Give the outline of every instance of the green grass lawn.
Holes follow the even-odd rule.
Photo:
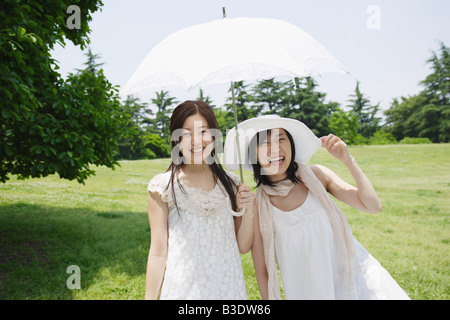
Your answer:
[[[121,167],[114,171],[101,167],[96,169],[97,175],[86,180],[86,186],[73,181],[62,180],[55,176],[40,179],[18,180],[13,176],[9,182],[0,185],[0,299],[143,299],[147,257],[150,241],[150,233],[147,214],[147,183],[154,175],[165,170],[169,163],[168,159],[136,161],[121,161]],[[383,211],[375,215],[359,212],[339,202],[357,239],[392,275],[412,299],[449,299],[450,268],[449,263],[450,232],[449,227],[450,203],[450,144],[432,145],[360,146],[349,149],[372,182],[382,201]],[[330,168],[347,181],[353,182],[345,167],[323,149],[314,155],[311,164],[320,163]],[[250,253],[242,257],[249,299],[260,299]],[[71,274],[66,271],[72,264],[80,267],[81,289],[68,289],[66,283]],[[250,172],[245,172],[245,182],[254,187]]]

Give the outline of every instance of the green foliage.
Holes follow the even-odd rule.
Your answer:
[[[130,135],[119,137],[119,151],[114,158],[119,159],[126,159],[130,160],[135,159],[140,159],[144,157],[146,153],[144,148],[144,144],[142,136],[144,132],[141,126],[145,120],[142,119],[142,110],[147,107],[147,103],[140,103],[138,98],[128,96],[121,106],[120,113],[125,114],[130,118],[126,125]],[[151,158],[155,157],[155,153],[151,153]]]
[[[356,144],[356,138],[358,134],[358,119],[355,113],[351,111],[346,112],[340,109],[331,115],[329,127],[331,132],[341,138],[345,143],[350,145],[352,144]]]
[[[247,91],[248,85],[244,84],[244,81],[233,82],[236,109],[237,113],[237,117],[238,123],[248,119],[255,117],[260,114],[261,108],[256,106],[251,107],[252,97]],[[231,85],[229,91],[230,95],[227,99],[227,103],[225,105],[227,112],[228,110],[229,115],[227,118],[227,127],[231,128],[235,125],[234,118],[234,107],[232,103],[232,90]]]
[[[370,138],[369,137],[368,144],[373,145],[383,145],[394,144],[398,143],[394,136],[389,132],[387,132],[383,130],[379,130],[371,137]]]
[[[160,135],[152,133],[146,133],[143,137],[145,157],[143,157],[148,159],[159,158],[165,158],[170,156],[170,147],[167,143]]]
[[[399,141],[400,144],[431,144],[432,142],[427,138],[416,138],[406,137]]]
[[[386,119],[386,129],[390,131],[394,135],[397,140],[401,140],[403,137],[408,136],[415,137],[419,136],[419,126],[420,120],[418,117],[418,112],[422,106],[426,103],[426,96],[422,93],[409,97],[401,97],[401,101],[394,99],[391,108],[385,111]]]
[[[370,138],[379,128],[379,121],[381,120],[377,115],[379,108],[379,104],[375,105],[371,105],[370,101],[361,91],[359,87],[360,84],[358,80],[355,90],[355,94],[351,95],[352,99],[348,100],[352,103],[348,106],[353,112],[357,117],[359,124],[358,129],[358,133],[362,135],[366,139]]]
[[[45,176],[57,172],[61,178],[74,179],[81,182],[94,173],[88,164],[103,165],[113,168],[117,163],[113,158],[117,148],[116,136],[124,133],[121,128],[126,119],[118,113],[119,103],[117,89],[110,84],[101,70],[97,70],[98,65],[91,65],[85,70],[80,70],[63,81],[57,70],[57,62],[51,58],[49,52],[57,42],[64,46],[66,39],[84,49],[89,42],[88,35],[90,31],[88,24],[91,19],[91,14],[99,9],[102,4],[100,0],[89,0],[83,1],[61,0],[46,4],[39,2],[5,0],[0,11],[0,100],[2,104],[0,119],[0,181],[5,182],[8,178],[8,174],[18,174],[21,178]],[[80,28],[71,30],[66,26],[67,8],[71,5],[78,5],[80,9]],[[96,58],[92,55],[92,62]]]
[[[387,128],[399,141],[405,137],[422,137],[430,139],[433,142],[450,142],[450,49],[441,42],[439,55],[433,52],[431,58],[426,61],[431,65],[432,73],[425,78],[421,83],[424,87],[423,91],[416,95],[408,97],[401,97],[401,101],[395,99],[389,109],[385,111]]]
[[[275,81],[273,79],[259,81],[252,89],[252,101],[257,110],[261,110],[263,114],[277,114],[286,103],[288,91],[292,86],[292,82],[284,83]]]
[[[171,144],[170,129],[170,117],[173,109],[171,108],[178,103],[175,97],[170,97],[169,92],[161,90],[160,92],[156,92],[156,98],[150,100],[157,107],[156,116],[154,120],[150,120],[150,132],[156,133],[160,135],[165,142],[169,145]]]
[[[329,125],[329,120],[332,113],[337,110],[338,104],[334,102],[325,103],[326,94],[323,93],[316,90],[317,84],[312,77],[307,77],[302,79],[296,78],[294,81],[296,87],[292,86],[287,90],[287,95],[284,101],[284,105],[278,114],[282,117],[297,119],[306,124],[316,135],[321,136],[329,134],[330,130]]]

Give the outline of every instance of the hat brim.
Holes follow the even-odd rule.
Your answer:
[[[238,125],[239,142],[239,146],[241,157],[241,162],[243,170],[253,170],[252,163],[256,157],[249,155],[249,145],[255,135],[259,132],[271,129],[281,128],[289,132],[293,139],[296,152],[294,161],[300,164],[307,164],[312,156],[322,145],[321,140],[304,124],[298,120],[287,118],[283,118],[273,115],[268,115],[250,119],[244,121]],[[239,169],[238,152],[236,137],[236,130],[234,126],[227,134],[224,149],[224,153],[223,162],[227,170],[234,171]]]

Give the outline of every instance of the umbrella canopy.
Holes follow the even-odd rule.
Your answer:
[[[138,96],[145,91],[173,87],[183,87],[188,90],[212,84],[239,81],[253,81],[270,79],[275,77],[288,78],[311,76],[328,72],[348,73],[346,69],[316,40],[306,32],[291,24],[281,20],[262,18],[234,18],[217,20],[183,29],[168,36],[150,51],[134,73],[122,91],[124,95],[133,94]]]
[[[265,80],[273,78],[290,78],[311,76],[328,72],[349,73],[318,41],[307,33],[294,25],[281,20],[262,18],[227,18],[186,28],[171,34],[154,47],[141,63],[121,92],[122,95],[132,95],[139,96],[145,92],[174,87],[183,87],[188,90],[193,88],[213,84],[231,82],[239,163],[241,159],[239,143],[239,135],[233,85],[233,81],[250,81]],[[240,178],[243,183],[242,165],[240,166]]]

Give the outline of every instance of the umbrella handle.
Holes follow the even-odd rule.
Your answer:
[[[231,204],[229,197],[226,197],[227,207],[228,210],[233,216],[238,217],[242,216],[246,212],[246,208],[245,207],[240,210],[242,211],[236,212],[232,209]]]

